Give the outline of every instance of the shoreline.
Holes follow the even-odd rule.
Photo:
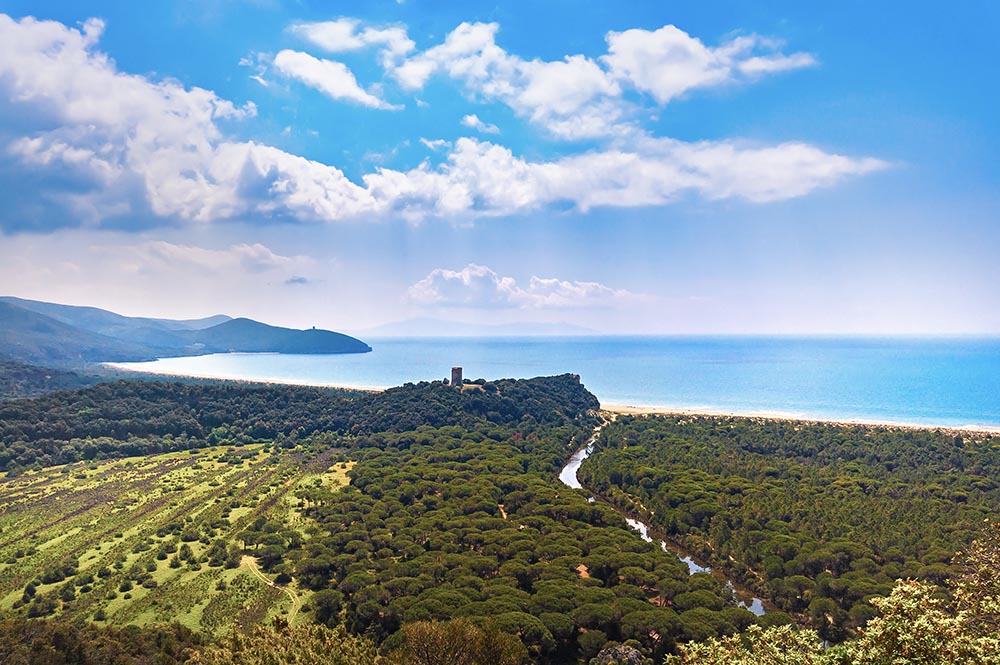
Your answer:
[[[390,387],[379,387],[351,385],[340,383],[317,382],[282,378],[278,379],[260,378],[232,377],[206,373],[178,372],[150,371],[121,366],[123,363],[109,362],[101,362],[100,366],[125,374],[133,374],[156,377],[222,381],[252,384],[287,385],[296,386],[348,390],[374,393],[385,392]]]
[[[661,415],[695,417],[715,417],[778,421],[847,426],[859,426],[884,429],[929,430],[960,433],[991,434],[1000,435],[1000,426],[967,424],[957,425],[931,424],[858,418],[811,417],[786,413],[765,411],[745,412],[705,409],[688,409],[675,407],[632,405],[602,404],[601,411],[619,415],[654,416]]]
[[[612,404],[602,402],[600,410],[619,415],[717,417],[794,422],[847,426],[858,426],[893,429],[932,430],[961,433],[1000,435],[1000,425],[952,424],[934,424],[859,418],[814,417],[778,411],[737,411],[707,408],[703,409],[665,406]],[[101,366],[123,373],[188,379],[226,381],[251,384],[287,385],[356,391],[374,393],[383,392],[390,387],[363,386],[282,378],[278,379],[231,377],[206,373],[147,371],[124,366],[120,363],[104,362]]]

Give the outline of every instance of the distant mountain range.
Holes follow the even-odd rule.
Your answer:
[[[485,324],[458,322],[432,318],[416,318],[374,327],[358,333],[368,337],[462,337],[555,336],[589,335],[598,334],[595,330],[571,324],[561,323],[531,323]]]
[[[371,351],[371,347],[358,339],[340,333],[318,329],[298,330],[272,326],[245,318],[233,318],[222,315],[192,320],[175,320],[124,316],[98,308],[63,305],[11,297],[0,297],[0,358],[60,366],[109,361],[139,361],[165,357],[227,352],[275,352],[292,354],[361,353]]]

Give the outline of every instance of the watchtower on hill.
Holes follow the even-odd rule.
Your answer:
[[[457,387],[461,388],[463,384],[463,367],[452,367],[451,374],[451,380],[450,384]]]

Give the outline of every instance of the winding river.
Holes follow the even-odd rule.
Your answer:
[[[710,567],[701,566],[692,559],[691,555],[665,540],[661,539],[659,543],[663,551],[673,553],[688,566],[689,574],[700,573],[708,573],[725,580],[728,587],[732,589],[738,600],[738,604],[758,616],[765,615],[766,609],[762,600],[744,589],[738,588],[718,570],[714,571]],[[597,427],[592,438],[581,448],[574,453],[559,473],[559,480],[569,487],[576,489],[584,489],[577,477],[577,472],[582,464],[592,453],[601,428]],[[649,525],[628,516],[618,510],[631,528],[635,530],[645,542],[654,542]],[[595,498],[590,496],[589,501],[594,502]]]

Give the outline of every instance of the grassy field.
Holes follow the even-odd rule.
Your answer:
[[[296,453],[272,454],[265,445],[233,445],[145,457],[77,463],[0,480],[0,610],[16,610],[31,616],[58,615],[104,621],[118,625],[176,621],[194,629],[218,633],[250,627],[275,615],[297,622],[309,621],[299,610],[308,595],[291,586],[281,586],[260,569],[240,534],[261,517],[298,531],[305,540],[309,537],[306,521],[298,511],[301,501],[295,494],[311,486],[344,486],[351,463],[340,461],[336,450],[309,457],[306,465]]]

